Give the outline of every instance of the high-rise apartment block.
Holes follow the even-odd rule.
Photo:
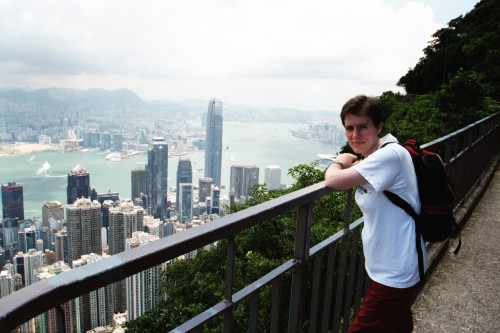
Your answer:
[[[142,233],[144,226],[144,209],[138,206],[134,206],[132,202],[122,201],[119,206],[109,207],[109,214],[108,245],[109,254],[112,255],[122,252],[126,250],[126,240],[131,237],[134,232],[141,231]],[[113,312],[122,312],[126,310],[125,283],[124,281],[120,281],[113,284],[112,287],[113,292],[112,295]]]
[[[12,275],[6,270],[1,270],[0,273],[0,298],[1,298],[10,294],[14,291],[14,281]]]
[[[56,220],[57,221],[63,221],[64,219],[64,208],[61,203],[62,202],[56,201],[49,201],[51,202],[46,202],[42,207],[42,218],[43,226],[49,227],[49,219],[52,218]]]
[[[230,191],[234,193],[237,200],[242,196],[248,196],[250,190],[254,185],[258,184],[259,176],[259,168],[254,165],[232,165],[230,171]]]
[[[14,181],[9,181],[8,183],[1,186],[2,198],[2,213],[4,219],[12,218],[13,219],[17,218],[20,220],[24,220],[24,209],[23,190],[23,186],[19,185]]]
[[[204,175],[213,179],[214,185],[221,186],[222,149],[223,126],[222,103],[221,101],[214,99],[209,102],[208,107],[206,133],[205,163]]]
[[[68,250],[68,241],[67,228],[65,227],[55,234],[55,249],[56,261],[62,261],[67,264],[69,263]]]
[[[205,202],[207,197],[211,197],[211,191],[213,183],[213,179],[209,177],[204,177],[199,179],[199,202]]]
[[[80,259],[82,255],[93,253],[99,254],[102,252],[101,243],[101,205],[96,201],[84,198],[79,198],[74,203],[66,206],[66,220],[68,248],[68,263],[71,267],[74,260]]]
[[[153,218],[155,217],[149,216],[144,216],[144,231],[152,235],[162,238],[166,236],[164,230],[164,226],[162,222],[158,219]]]
[[[112,292],[112,285],[108,285],[83,295],[73,301],[73,312],[75,316],[75,320],[79,325],[82,332],[86,332],[91,329],[96,327],[110,325],[113,321]],[[103,259],[103,256],[93,253],[88,253],[90,254],[83,255],[78,259],[73,261],[73,269],[77,269],[78,267],[88,265]]]
[[[108,232],[109,238],[109,254],[112,255],[125,251],[125,240],[131,237],[133,232],[139,231],[143,231],[144,223],[144,209],[138,206],[134,206],[132,202],[122,201],[119,206],[111,207],[109,209],[109,228]]]
[[[176,192],[176,203],[177,211],[179,211],[181,207],[179,204],[180,200],[180,184],[183,183],[192,183],[192,167],[191,162],[189,158],[182,158],[182,157],[179,159],[177,171]]]
[[[277,165],[270,165],[265,168],[264,181],[265,185],[266,184],[267,189],[273,190],[275,189],[279,189],[281,185],[281,168]]]
[[[85,168],[80,165],[76,165],[67,175],[68,182],[67,183],[67,204],[73,204],[77,199],[82,198],[90,198],[90,175]]]
[[[148,190],[148,203],[150,211],[149,213],[155,217],[162,219],[166,217],[167,205],[168,183],[168,145],[164,138],[160,137],[153,138],[148,151],[148,165],[147,169],[148,175],[148,184],[147,182]]]
[[[60,273],[69,271],[72,269],[67,264],[61,261],[59,261],[51,265],[41,266],[43,267],[39,268],[36,274],[36,280],[39,281],[45,280],[51,278]],[[39,315],[38,318],[38,323],[41,332],[58,332],[58,325],[57,318],[58,314],[56,309],[54,307],[48,311]],[[73,323],[73,318],[71,309],[72,301],[69,301],[61,305],[62,311],[63,311],[65,331],[70,332],[72,331]]]
[[[130,320],[136,319],[149,310],[159,305],[162,300],[163,299],[159,293],[161,278],[161,273],[162,269],[161,265],[157,265],[130,277],[126,278],[126,289],[127,309]],[[138,231],[133,233],[131,238],[126,239],[126,248],[127,250],[147,244],[158,239],[158,237],[150,235],[147,233]]]

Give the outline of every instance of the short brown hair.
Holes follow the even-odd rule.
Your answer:
[[[342,123],[344,126],[345,119],[348,114],[351,114],[357,116],[367,116],[371,118],[375,126],[379,126],[382,122],[383,116],[383,111],[381,103],[378,98],[364,95],[358,95],[348,100],[343,106],[340,114]]]

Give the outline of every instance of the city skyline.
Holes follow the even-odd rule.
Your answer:
[[[216,95],[227,103],[241,103],[258,106],[293,107],[310,110],[323,109],[339,109],[344,101],[358,93],[377,95],[389,90],[398,90],[396,83],[422,56],[435,31],[446,26],[449,21],[472,10],[478,1],[470,0],[391,0],[335,2],[323,1],[307,3],[298,0],[284,1],[227,1],[211,2],[195,0],[188,3],[155,1],[144,4],[131,1],[103,3],[49,1],[49,5],[32,0],[21,2],[4,1],[0,17],[0,48],[5,51],[0,59],[1,78],[0,87],[28,87],[32,89],[54,87],[82,88],[131,89],[147,100],[169,99],[180,100],[193,97],[206,100]]]

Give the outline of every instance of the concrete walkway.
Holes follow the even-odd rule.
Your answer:
[[[462,240],[462,246],[458,255],[454,255],[455,244],[451,243],[448,250],[416,300],[413,309],[415,326],[414,333],[459,333],[463,332],[486,333],[500,333],[500,181],[497,168],[489,187],[461,232]]]

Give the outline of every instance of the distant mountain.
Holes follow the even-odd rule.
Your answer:
[[[156,116],[167,117],[175,117],[181,113],[187,117],[204,115],[207,111],[209,100],[194,98],[179,100],[162,100],[146,101],[142,99],[133,91],[126,89],[111,90],[99,89],[91,89],[87,90],[63,88],[54,88],[40,89],[0,88],[0,100],[21,104],[32,103],[36,105],[37,109],[46,109],[58,112],[64,112],[70,109],[99,113],[105,111],[109,113],[113,111],[122,112],[122,110],[139,110],[144,109],[156,112]],[[328,117],[333,116],[332,112],[323,110],[311,111],[282,107],[269,107],[227,103],[222,99],[224,120],[229,121],[246,121],[250,122],[261,121],[272,121],[279,122],[286,121],[308,123],[313,122],[316,117]]]
[[[0,89],[0,99],[16,103],[31,102],[44,106],[55,108],[66,108],[72,106],[78,106],[95,109],[118,108],[135,108],[148,107],[149,103],[141,98],[131,90],[125,89],[112,90],[98,89],[81,90],[77,89],[55,88],[49,88],[45,89],[28,90],[18,89]]]

